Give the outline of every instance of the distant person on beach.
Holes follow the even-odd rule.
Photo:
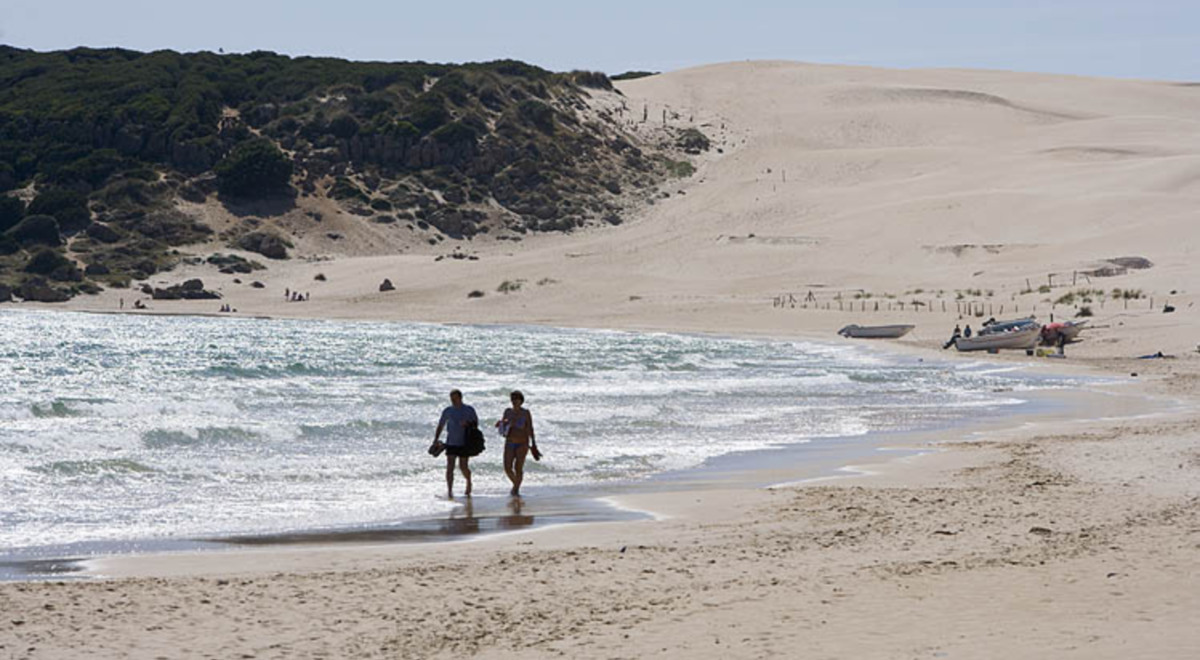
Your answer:
[[[960,326],[956,324],[951,337],[943,346],[943,350],[955,345],[958,339],[962,336],[962,332]]]
[[[479,424],[475,408],[464,404],[462,392],[456,389],[450,392],[451,405],[443,410],[435,434],[435,444],[439,439],[444,429],[447,434],[445,445],[445,452],[447,459],[446,470],[447,496],[453,498],[454,470],[456,459],[466,483],[465,495],[470,496],[472,492],[471,472],[468,465],[469,457],[467,453],[466,432],[468,427]]]
[[[971,338],[972,336],[972,330],[969,324],[965,326],[965,328],[963,332],[963,337],[967,338]]]
[[[513,391],[510,396],[512,407],[505,410],[503,417],[496,425],[505,437],[504,460],[505,473],[513,484],[510,494],[514,496],[520,496],[520,488],[523,481],[523,470],[527,454],[531,452],[536,460],[540,460],[540,453],[537,448],[531,412],[523,408],[524,396],[521,391]]]

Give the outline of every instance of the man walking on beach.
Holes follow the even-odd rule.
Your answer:
[[[445,443],[445,453],[447,458],[446,477],[448,498],[453,498],[454,469],[456,460],[466,482],[465,495],[470,496],[472,492],[471,472],[468,464],[469,458],[466,443],[466,432],[468,427],[478,424],[478,417],[473,407],[463,404],[462,392],[456,389],[450,392],[451,405],[443,410],[434,438],[435,444],[439,439],[444,428],[448,434]]]

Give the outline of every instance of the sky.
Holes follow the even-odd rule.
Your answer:
[[[709,63],[753,59],[777,59],[893,67],[963,67],[1171,80],[1200,80],[1200,0],[1019,0],[982,2],[939,0],[844,0],[840,2],[741,0],[671,2],[612,0],[590,3],[541,0],[308,1],[202,0],[3,0],[0,4],[0,43],[42,51],[80,46],[239,52],[267,50],[294,55],[321,55],[360,60],[454,62],[515,58],[555,70],[585,69],[616,73],[628,70],[666,71]]]

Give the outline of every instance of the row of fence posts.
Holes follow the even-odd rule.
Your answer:
[[[836,310],[842,312],[870,312],[893,311],[897,308],[902,312],[909,308],[915,311],[936,312],[936,307],[932,301],[914,301],[908,302],[888,300],[885,307],[881,307],[879,300],[869,300],[864,298],[856,301],[836,300]],[[961,316],[1004,316],[1006,304],[1001,304],[997,307],[994,303],[977,301],[954,301],[954,312]],[[798,300],[795,295],[790,293],[773,297],[773,308],[792,308],[811,309],[830,311],[834,310],[834,302],[826,301],[823,305],[810,294],[802,301]],[[940,300],[940,307],[942,314],[950,311],[946,300]],[[1014,303],[1011,308],[1013,314],[1020,314],[1020,304]],[[1129,309],[1130,298],[1121,298],[1125,310]],[[1154,297],[1148,297],[1148,309],[1154,310]],[[1029,313],[1036,314],[1038,304],[1034,304]],[[1100,308],[1104,309],[1106,300],[1101,298],[1099,302]],[[1050,303],[1051,313],[1057,309],[1057,303]]]

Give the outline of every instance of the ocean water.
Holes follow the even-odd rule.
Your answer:
[[[94,315],[0,310],[0,554],[43,546],[250,534],[380,525],[449,512],[455,505],[442,499],[444,461],[425,454],[449,389],[461,388],[487,425],[489,450],[472,461],[478,495],[501,495],[509,489],[499,462],[503,440],[489,430],[515,387],[524,390],[547,460],[529,463],[526,491],[616,485],[698,465],[723,454],[838,437],[849,443],[869,432],[922,428],[1002,413],[1023,401],[1022,391],[1071,385],[1066,381],[1024,378],[984,364],[935,364],[883,355],[852,343],[749,340],[657,333],[411,324]]]

